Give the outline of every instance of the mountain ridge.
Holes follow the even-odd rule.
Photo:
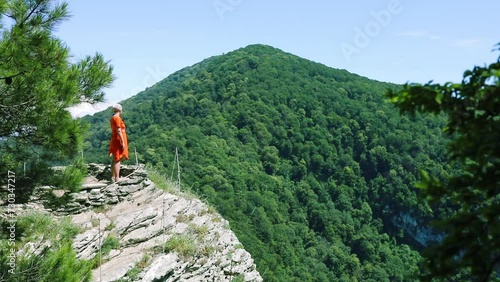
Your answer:
[[[223,60],[229,56],[236,54],[242,54],[254,56],[265,55],[279,54],[285,56],[295,59],[299,59],[310,63],[319,65],[322,67],[334,70],[345,74],[350,75],[371,81],[375,82],[386,83],[395,86],[396,84],[389,82],[385,82],[379,81],[363,76],[350,72],[344,69],[338,69],[313,60],[306,59],[267,44],[257,44],[251,44],[228,52],[221,55],[215,55],[207,58],[199,62],[176,71],[168,76],[175,76],[186,71],[190,69],[196,69],[202,67],[208,63],[217,62],[217,60]],[[161,80],[153,85],[138,93],[130,98],[137,96],[153,87],[155,87],[162,84],[162,81],[166,80],[168,77],[164,78],[166,79]]]
[[[266,281],[291,281],[295,279],[306,281],[342,281],[348,279],[406,281],[410,275],[418,272],[418,249],[422,246],[413,238],[414,226],[404,226],[409,222],[425,225],[431,216],[428,207],[419,202],[413,185],[419,177],[418,168],[425,167],[439,175],[451,169],[444,166],[446,141],[440,134],[444,121],[438,117],[402,116],[383,98],[387,89],[397,89],[398,85],[377,81],[305,59],[269,46],[257,44],[238,49],[223,55],[212,57],[178,71],[151,87],[124,101],[124,116],[131,144],[137,148],[139,160],[166,172],[172,169],[166,160],[173,159],[173,148],[179,148],[184,180],[197,193],[218,209],[230,222],[239,238],[255,259],[260,273]],[[108,136],[106,112],[82,119],[92,125],[92,131],[86,141],[85,157],[93,161],[102,160]]]

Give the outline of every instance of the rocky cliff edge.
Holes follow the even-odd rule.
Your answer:
[[[179,192],[169,192],[158,188],[149,178],[143,167],[123,167],[122,173],[126,178],[116,183],[108,182],[109,168],[103,165],[89,164],[89,173],[79,193],[70,194],[72,201],[63,207],[55,210],[48,210],[35,201],[17,207],[19,214],[35,210],[44,213],[49,213],[58,218],[69,216],[73,224],[79,226],[81,231],[74,240],[73,247],[81,259],[98,259],[100,266],[93,270],[93,281],[257,281],[262,281],[251,256],[243,247],[229,227],[229,223],[206,204],[192,196]],[[50,247],[50,243],[38,242],[31,246],[33,252],[41,252],[41,248]],[[55,190],[51,192],[56,196],[61,196],[66,192],[62,190]],[[49,186],[41,189],[51,189]]]

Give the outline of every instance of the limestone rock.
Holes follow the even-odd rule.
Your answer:
[[[117,196],[121,193],[118,192],[118,184],[110,184],[112,185],[108,185],[103,191],[105,194],[112,197],[113,196]]]
[[[59,198],[63,197],[65,194],[65,190],[58,189],[56,190],[52,190],[51,192],[54,197]]]
[[[92,210],[89,211],[84,213],[77,214],[73,216],[72,215],[71,222],[74,224],[80,227],[85,230],[91,229],[93,226],[93,221],[94,223],[98,219],[98,215]]]
[[[142,189],[142,185],[137,184],[135,185],[129,185],[121,187],[119,189],[121,195],[127,195],[135,192],[141,189]]]
[[[104,263],[99,267],[92,271],[92,281],[115,281],[126,276],[127,272],[135,266],[136,266],[143,256],[143,254],[140,249],[133,248],[129,248],[122,251],[119,255],[108,261]]]
[[[107,204],[116,204],[120,201],[119,200],[118,196],[110,196],[112,197],[108,197],[105,202]]]
[[[82,191],[78,193],[72,193],[71,195],[74,201],[82,203],[85,203],[88,199],[88,193],[86,191]]]
[[[46,249],[51,247],[52,243],[49,241],[45,241],[41,240],[44,238],[41,238],[35,242],[28,242],[17,254],[18,257],[26,255],[39,255]]]
[[[144,181],[144,178],[137,177],[133,177],[131,178],[126,178],[122,180],[119,181],[118,184],[124,186],[129,185],[138,184]]]
[[[101,193],[100,189],[92,189],[89,194],[88,196],[89,200],[97,200],[102,198],[105,196]]]
[[[142,280],[146,282],[161,281],[162,278],[167,277],[173,274],[175,270],[175,267],[178,263],[179,259],[177,254],[173,253],[168,253],[170,254],[162,255],[154,261],[146,272]]]
[[[107,186],[107,184],[105,183],[88,183],[86,184],[82,184],[81,190],[90,190],[103,188]]]
[[[90,176],[87,176],[80,192],[71,194],[71,202],[51,213],[58,215],[71,214],[71,222],[83,230],[73,239],[73,246],[78,258],[89,260],[101,254],[103,263],[92,271],[93,281],[230,281],[238,277],[246,281],[263,281],[249,253],[241,248],[241,244],[232,231],[228,229],[228,222],[219,215],[211,211],[205,203],[191,196],[186,197],[179,193],[175,195],[156,188],[155,184],[148,178],[143,166],[124,166],[121,175],[128,175],[127,179],[114,183],[107,181],[110,177],[109,165],[88,164]],[[39,210],[47,213],[52,211],[43,208],[43,202],[16,205],[15,210],[21,213],[31,210]],[[26,245],[24,252],[38,252],[50,246],[50,242],[46,242],[42,241]],[[102,253],[104,244],[115,248]],[[176,244],[186,244],[186,249],[179,248]]]
[[[106,231],[102,233],[100,232],[99,228],[94,228],[87,231],[82,234],[76,235],[78,236],[74,239],[73,248],[76,250],[78,258],[89,260],[96,256],[99,252],[99,249],[106,238],[110,233]]]
[[[150,207],[145,209],[139,210],[122,215],[118,216],[115,221],[116,225],[116,232],[120,234],[124,234],[126,232],[130,232],[137,229],[142,227],[147,226],[151,223],[151,219],[155,218],[157,215],[157,211]]]

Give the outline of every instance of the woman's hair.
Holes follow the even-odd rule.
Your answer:
[[[113,108],[112,106],[114,112],[119,112],[117,111],[121,112],[122,110],[122,106],[119,104],[115,104],[114,106],[113,104]]]

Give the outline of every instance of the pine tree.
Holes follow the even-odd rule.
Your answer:
[[[70,48],[53,34],[59,24],[69,18],[68,4],[50,0],[0,0],[0,168],[2,172],[9,170],[18,171],[27,164],[26,178],[18,179],[17,188],[24,186],[32,187],[50,174],[45,173],[48,165],[54,162],[71,160],[80,150],[85,127],[77,120],[73,120],[67,108],[82,102],[95,103],[102,101],[104,96],[102,89],[111,85],[113,80],[112,67],[99,53],[76,61],[70,55]]]

